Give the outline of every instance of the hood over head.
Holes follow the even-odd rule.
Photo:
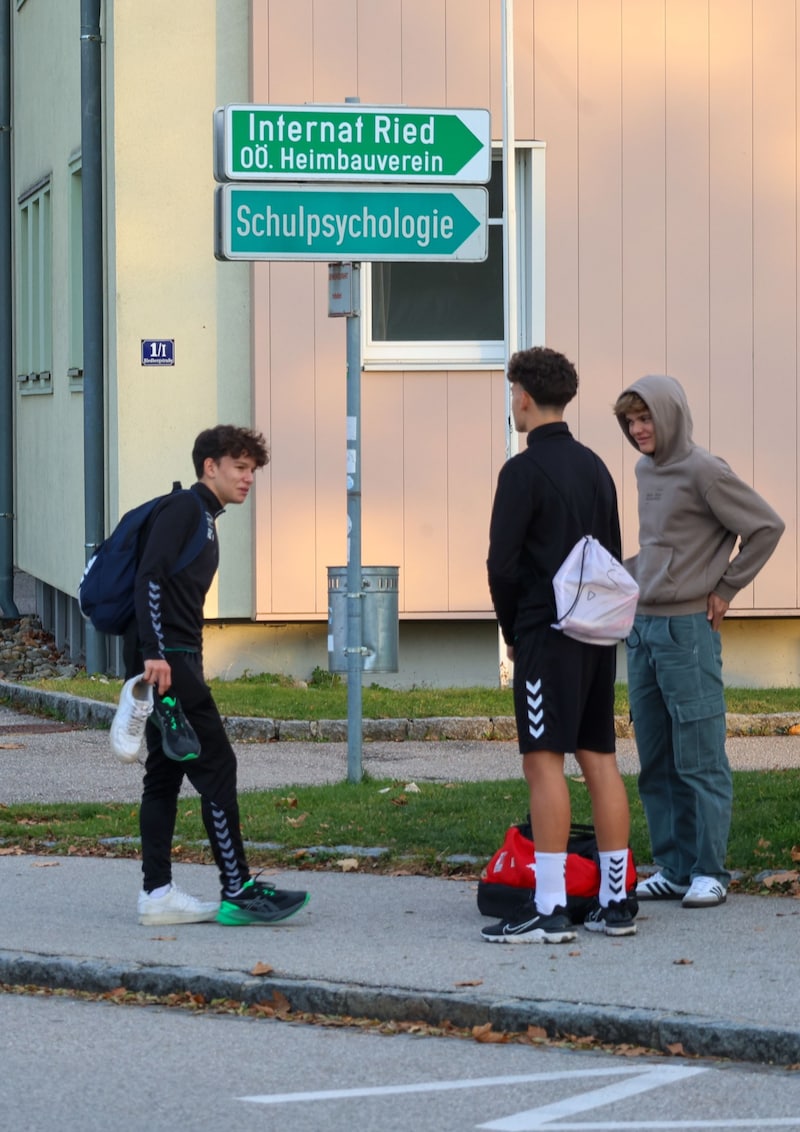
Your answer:
[[[693,421],[684,389],[676,379],[665,375],[646,375],[625,388],[624,393],[635,393],[644,401],[650,412],[655,429],[656,445],[653,455],[647,457],[659,465],[666,464],[685,457],[694,445],[692,438]],[[629,433],[625,419],[617,417],[620,427],[631,445],[639,452],[638,446]]]

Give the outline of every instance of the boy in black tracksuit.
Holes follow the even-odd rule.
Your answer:
[[[140,923],[163,924],[215,920],[228,925],[275,922],[293,914],[308,901],[308,893],[282,891],[251,880],[242,840],[237,793],[237,761],[202,669],[203,604],[220,562],[215,522],[227,504],[243,502],[252,486],[255,469],[265,466],[269,457],[263,436],[250,430],[222,425],[199,434],[192,453],[198,481],[190,490],[169,496],[155,511],[143,535],[135,586],[136,616],[124,639],[127,678],[143,672],[145,682],[154,686],[157,711],[179,730],[185,730],[183,716],[199,740],[199,755],[187,754],[181,762],[168,753],[152,717],[146,725],[147,754],[140,814],[144,882],[138,905]],[[179,792],[185,775],[200,795],[203,820],[220,876],[222,904],[201,902],[172,884],[171,853]],[[198,523],[205,523],[207,537],[201,552],[179,572],[172,573],[181,554],[197,531]]]
[[[564,408],[577,392],[578,380],[574,367],[563,355],[542,347],[515,353],[508,366],[516,431],[528,434],[526,449],[510,459],[500,471],[491,519],[488,570],[490,592],[510,661],[514,662],[514,695],[519,745],[530,793],[530,811],[536,850],[535,906],[521,921],[490,926],[481,932],[488,942],[566,942],[576,935],[566,911],[565,868],[571,804],[563,770],[564,752],[575,752],[590,792],[601,865],[601,885],[598,904],[590,910],[585,927],[612,935],[633,935],[636,929],[625,891],[629,821],[627,797],[615,760],[614,697],[616,647],[578,642],[551,627],[557,616],[552,580],[563,560],[581,536],[592,533],[618,559],[621,547],[616,491],[608,470],[591,450],[575,441],[563,419]]]

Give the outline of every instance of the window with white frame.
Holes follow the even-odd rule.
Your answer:
[[[70,162],[69,193],[69,266],[68,270],[69,292],[68,296],[69,312],[68,373],[70,388],[79,391],[83,386],[83,311],[82,216],[82,172],[80,158],[76,157]]]
[[[498,151],[493,158],[489,194],[488,258],[482,263],[427,263],[414,261],[364,264],[363,358],[366,369],[491,368],[504,365],[504,283],[503,258],[504,236],[502,156]],[[520,341],[534,341],[535,332],[543,330],[543,214],[544,208],[543,145],[518,145],[515,152],[517,295]]]
[[[52,227],[50,178],[31,189],[19,198],[17,251],[18,271],[17,307],[18,321],[16,370],[20,387],[23,393],[37,393],[52,392]]]

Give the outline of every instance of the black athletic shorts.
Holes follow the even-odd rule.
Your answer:
[[[524,632],[515,643],[514,680],[514,700],[520,752],[546,750],[565,753],[583,749],[603,753],[615,753],[614,704],[614,685],[616,673],[616,647],[582,644],[549,627]]]

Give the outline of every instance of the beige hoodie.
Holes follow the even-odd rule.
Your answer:
[[[636,381],[625,391],[635,393],[647,404],[655,427],[656,445],[653,455],[643,455],[636,465],[639,519],[639,554],[625,563],[640,586],[639,614],[669,616],[706,611],[708,594],[715,592],[728,603],[754,578],[773,552],[784,529],[784,523],[764,499],[735,475],[727,463],[693,442],[691,414],[683,387],[672,377],[648,375]],[[624,420],[619,421],[624,433],[637,452]],[[732,556],[738,537],[740,549]]]

